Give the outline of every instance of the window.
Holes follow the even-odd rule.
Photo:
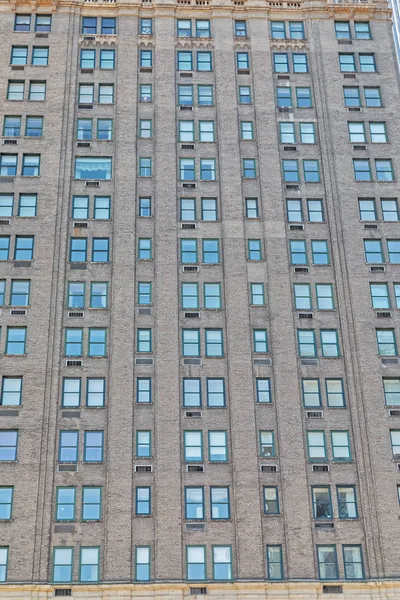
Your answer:
[[[0,194],[0,216],[4,217],[8,217],[12,216],[13,212],[13,208],[14,196],[13,194]]]
[[[387,160],[379,159],[375,159],[375,165],[376,171],[377,181],[394,181],[394,175],[391,158]]]
[[[87,258],[87,238],[75,238],[71,237],[70,240],[70,256],[69,258],[70,262],[86,262]]]
[[[318,310],[333,310],[334,308],[333,288],[332,284],[316,284],[317,306]]]
[[[202,431],[184,431],[184,458],[185,462],[201,462],[203,459]]]
[[[385,401],[386,406],[400,406],[400,379],[390,378],[383,378],[383,382]]]
[[[151,431],[136,431],[136,456],[139,458],[150,458],[152,454],[151,451]]]
[[[240,69],[249,69],[250,65],[249,56],[248,52],[237,52],[236,54],[236,58],[237,68]]]
[[[21,116],[5,116],[3,124],[3,136],[8,137],[19,137],[21,133]]]
[[[267,570],[267,574],[268,580],[283,580],[283,570],[282,549],[282,545],[267,545],[266,548]]]
[[[369,22],[355,22],[354,25],[355,33],[355,37],[358,39],[371,39],[370,25]]]
[[[3,376],[2,383],[0,402],[0,406],[17,406],[21,404],[22,394],[22,377],[13,377]]]
[[[239,86],[239,103],[245,104],[249,104],[252,102],[251,97],[251,90],[250,86]]]
[[[326,240],[311,240],[312,257],[314,265],[326,265],[330,264],[328,249],[328,245]]]
[[[151,198],[149,197],[140,197],[139,200],[139,217],[150,217],[151,215]]]
[[[182,142],[194,142],[194,122],[192,121],[179,121],[179,141]]]
[[[212,551],[213,573],[213,580],[228,580],[232,579],[232,555],[230,546],[213,546]]]
[[[398,221],[399,217],[397,199],[381,199],[381,206],[383,218],[384,221]]]
[[[183,356],[200,356],[200,333],[199,329],[182,329],[182,344]]]
[[[28,51],[28,47],[26,46],[12,46],[10,64],[13,65],[26,65],[27,63]]]
[[[211,85],[198,85],[198,102],[199,106],[212,106],[213,104],[213,86]]]
[[[26,347],[27,327],[8,327],[7,330],[6,348],[5,353],[9,355],[22,355],[26,354]]]
[[[81,49],[80,52],[80,68],[89,69],[93,69],[95,68],[95,64],[96,52],[94,49]]]
[[[252,306],[261,306],[265,305],[264,294],[264,284],[251,283],[250,285],[251,303]]]
[[[256,169],[256,160],[254,159],[243,159],[243,177],[248,178],[254,178],[257,176]]]
[[[86,406],[90,408],[93,407],[103,407],[105,404],[105,379],[101,378],[88,378],[87,381],[86,402]]]
[[[48,47],[33,47],[32,52],[32,65],[39,65],[44,66],[48,65],[49,49]]]
[[[114,86],[112,83],[111,85],[105,84],[99,84],[98,95],[98,100],[99,104],[110,104],[114,103]]]
[[[303,160],[304,178],[305,182],[311,183],[311,182],[315,183],[320,182],[319,164],[319,160]]]
[[[299,123],[300,137],[300,139],[301,143],[306,144],[316,144],[315,125],[314,123]]]
[[[79,407],[81,402],[81,378],[63,378],[62,401],[62,406],[70,408],[71,407]]]
[[[143,260],[148,260],[152,259],[152,240],[148,238],[140,238],[138,241],[138,259]]]
[[[332,452],[332,456],[333,460],[337,461],[348,462],[352,460],[351,455],[349,433],[348,431],[331,431]]]
[[[274,431],[259,431],[260,441],[260,456],[265,458],[266,457],[275,457],[275,452]]]
[[[150,546],[136,546],[135,551],[135,581],[150,581]]]
[[[356,181],[372,181],[372,178],[369,159],[353,159],[354,177]]]
[[[0,176],[15,176],[17,173],[17,164],[18,156],[10,154],[0,154]]]
[[[343,545],[343,556],[345,575],[345,579],[364,579],[364,572],[361,546],[357,545]]]
[[[73,548],[64,547],[60,548],[55,547],[53,550],[53,571],[52,578],[54,583],[67,583],[72,582],[72,574],[73,552]]]
[[[8,547],[0,547],[0,582],[2,582],[6,581],[7,576],[8,560]]]
[[[227,462],[228,460],[227,435],[227,431],[209,431],[208,436],[209,448],[208,446],[209,458],[208,456],[210,462]]]
[[[299,182],[298,160],[282,160],[283,178],[285,182],[292,182],[296,183]]]
[[[114,69],[115,67],[115,50],[113,49],[109,50],[101,49],[100,52],[100,61],[99,65],[101,69]]]
[[[180,37],[191,37],[192,35],[192,24],[190,19],[177,19],[177,36]]]
[[[0,260],[8,260],[9,256],[10,236],[0,236]]]
[[[262,260],[261,249],[261,240],[255,239],[249,239],[248,242],[248,259],[257,261]]]
[[[307,87],[296,87],[296,93],[297,107],[300,108],[310,108],[312,107],[312,103],[311,88]]]
[[[13,487],[0,487],[0,520],[7,520],[11,519],[12,511],[13,491]],[[0,559],[0,581],[4,581],[1,576],[1,570],[2,562]],[[0,555],[1,557],[1,550]]]
[[[190,158],[186,159],[179,159],[180,165],[180,181],[195,181],[195,160]]]
[[[286,206],[287,218],[288,222],[302,222],[303,220],[301,200],[299,199],[286,199]]]
[[[259,218],[258,203],[258,199],[256,198],[246,198],[245,200],[246,218]]]
[[[396,284],[395,282],[394,286],[394,290],[396,302],[396,308],[400,308],[400,284]]]
[[[152,333],[151,329],[147,329],[137,328],[137,352],[152,352]]]
[[[335,21],[335,30],[336,38],[339,39],[351,39],[350,25],[348,21]]]
[[[348,122],[349,140],[353,143],[365,143],[366,139],[364,123],[362,122]]]
[[[82,17],[82,33],[85,34],[96,34],[97,32],[97,17]]]
[[[359,204],[360,220],[373,221],[377,219],[375,203],[375,199],[359,199],[358,202]]]
[[[151,386],[151,378],[137,378],[137,392],[136,399],[137,403],[152,403]]]
[[[338,513],[340,519],[353,519],[358,518],[358,514],[356,498],[356,492],[354,486],[337,486],[337,491]]]
[[[153,31],[152,26],[152,18],[140,18],[140,34],[143,35],[152,35]]]
[[[192,106],[193,104],[193,86],[191,85],[178,85],[178,104],[181,106]]]
[[[290,249],[291,265],[307,265],[308,263],[306,247],[306,243],[305,240],[289,240]]]
[[[244,140],[254,140],[253,123],[252,121],[241,121],[240,124],[240,131],[241,139]]]
[[[10,81],[8,82],[7,95],[7,99],[10,100],[23,100],[24,98],[24,82]]]
[[[93,104],[94,100],[94,84],[79,84],[79,93],[78,100],[79,104]]]
[[[312,310],[311,293],[310,284],[294,284],[294,294],[295,306],[296,310]]]
[[[198,262],[197,249],[197,239],[186,239],[180,238],[180,262],[184,264],[195,264]]]
[[[331,497],[330,490],[329,486],[319,487],[312,486],[312,493],[313,513],[314,519],[332,519],[333,515]]]
[[[285,39],[286,37],[285,22],[283,21],[271,21],[270,26],[271,24],[271,35],[272,39]]]
[[[302,379],[302,387],[303,403],[305,407],[319,407],[322,405],[321,398],[319,379]]]
[[[112,158],[104,157],[75,157],[75,179],[82,180],[111,180],[112,176]]]
[[[390,329],[377,329],[376,331],[378,350],[378,356],[397,356],[397,348],[394,330]]]
[[[200,179],[204,181],[216,181],[216,159],[200,159]]]
[[[368,107],[381,107],[382,105],[382,101],[381,96],[380,87],[364,87],[365,105]]]
[[[222,307],[221,298],[221,283],[204,283],[204,309],[219,309]]]
[[[319,577],[322,580],[335,580],[339,578],[338,572],[338,568],[336,550],[336,545],[326,546],[318,545],[317,550]]]
[[[140,84],[140,102],[152,102],[152,84]]]
[[[221,519],[230,519],[230,510],[229,491],[229,487],[210,487],[211,518],[212,520]]]
[[[181,283],[182,301],[182,309],[199,309],[198,283]]]
[[[152,67],[153,61],[153,55],[152,50],[145,50],[141,49],[139,53],[139,61],[140,67],[144,67],[147,68]]]
[[[343,380],[341,379],[325,379],[327,402],[328,407],[335,408],[345,408],[345,398]]]
[[[235,28],[234,33],[235,37],[247,37],[247,28],[246,21],[242,20],[235,20],[234,24]]]
[[[75,328],[73,329],[65,329],[65,356],[75,356],[77,357],[82,356],[83,352],[82,346],[83,342],[83,330]]]
[[[29,90],[29,97],[28,99],[32,101],[44,101],[46,98],[46,82],[40,82],[30,81]]]
[[[200,19],[196,19],[196,37],[211,37],[210,22],[209,20]]]
[[[289,73],[289,67],[288,54],[284,53],[273,53],[274,72],[277,73]]]
[[[183,407],[200,407],[202,402],[201,401],[201,380],[198,378],[183,378]]]
[[[95,357],[102,357],[106,356],[106,329],[90,328],[89,333],[88,356]]]
[[[178,63],[178,67],[177,67],[179,71],[193,71],[192,52],[190,51],[178,51],[177,54]]]
[[[56,493],[56,521],[75,521],[76,489],[73,487],[58,487]]]
[[[340,71],[343,72],[354,72],[356,71],[355,64],[355,59],[354,54],[351,54],[339,53],[339,59]]]
[[[370,289],[372,304],[372,308],[385,309],[390,309],[390,304],[388,287],[388,283],[377,284],[370,283]]]
[[[380,264],[384,262],[381,240],[376,240],[371,239],[367,240],[364,240],[364,246],[366,262],[367,264],[371,263]]]
[[[110,220],[110,210],[111,198],[108,196],[94,196],[94,209],[93,218],[97,220]]]
[[[292,54],[293,66],[293,72],[296,73],[307,73],[308,71],[308,66],[307,55],[303,53],[294,53]]]
[[[272,515],[280,514],[278,494],[278,488],[274,486],[263,487],[264,510],[264,514]]]
[[[360,94],[359,87],[343,87],[344,98],[344,102],[345,106],[350,107],[357,107],[361,106]]]
[[[109,262],[109,238],[93,238],[92,243],[92,262]]]
[[[271,383],[269,378],[256,378],[256,387],[257,403],[272,403],[271,394]]]
[[[291,21],[293,22],[289,22],[289,35],[290,39],[305,39],[304,26],[303,22],[297,21]]]
[[[7,429],[8,430],[0,430],[0,461],[6,462],[11,461],[16,461],[17,457],[18,431]]]
[[[97,462],[95,463],[103,462],[103,445],[104,431],[85,431],[84,436],[84,462]]]
[[[393,264],[400,264],[400,240],[387,240],[389,262]]]
[[[81,547],[80,550],[79,577],[79,582],[95,582],[99,581],[99,571],[100,549],[96,547]]]
[[[107,141],[112,140],[113,134],[113,119],[97,119],[97,140]]]
[[[102,487],[82,487],[82,512],[81,517],[82,521],[97,521],[101,519]]]
[[[386,129],[386,122],[370,122],[369,125],[370,132],[371,142],[376,143],[385,143],[389,142]]]
[[[59,454],[58,458],[58,462],[63,463],[76,463],[78,460],[78,445],[79,431],[60,431]]]
[[[14,31],[19,31],[28,32],[30,31],[31,23],[31,15],[17,14],[15,16],[14,27]]]
[[[281,143],[288,144],[286,143],[292,144],[296,143],[295,131],[295,127],[293,122],[287,122],[289,123],[281,122],[279,123],[279,127],[280,139]]]
[[[315,334],[314,330],[298,330],[298,339],[299,353],[300,357],[316,357],[317,355],[316,351]]]
[[[197,61],[197,71],[212,71],[212,53],[208,51],[197,51],[196,55]]]
[[[359,56],[360,64],[360,68],[361,72],[376,72],[375,54],[371,53],[372,54],[360,54]]]
[[[5,297],[6,281],[4,280],[0,280],[0,306],[4,306],[5,302]]]
[[[217,205],[217,199],[213,198],[201,198],[201,219],[204,221],[214,221],[218,220]]]
[[[40,175],[40,155],[31,155],[23,154],[22,167],[21,175],[24,176],[35,177]]]
[[[77,122],[77,131],[76,138],[79,140],[91,140],[92,138],[92,119],[78,119]]]
[[[143,305],[151,304],[152,300],[152,286],[151,282],[138,282],[138,304]]]
[[[334,357],[339,357],[340,355],[338,336],[337,330],[320,330],[322,356],[327,358]]]
[[[214,142],[215,140],[214,129],[214,121],[199,121],[199,141],[202,142]]]
[[[253,346],[254,344],[253,351],[256,353],[268,353],[268,345],[267,330],[261,329],[254,329],[253,332]]]
[[[206,378],[207,407],[225,407],[225,388],[224,379],[220,378]]]
[[[396,459],[397,460],[400,455],[400,431],[398,430],[392,430],[390,431],[392,450],[394,459]]]
[[[187,579],[190,581],[206,581],[206,551],[205,546],[186,546],[187,568]]]
[[[219,264],[220,262],[219,239],[202,239],[202,260],[203,264]]]
[[[276,88],[277,98],[277,106],[280,107],[292,107],[292,95],[291,88],[289,87],[278,87]]]
[[[205,329],[205,343],[206,357],[221,357],[224,355],[223,336],[222,330],[218,329]]]
[[[325,461],[327,457],[326,454],[325,435],[323,431],[307,431],[307,436],[308,458],[311,461]]]

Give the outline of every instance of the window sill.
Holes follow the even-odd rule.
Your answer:
[[[3,358],[9,357],[14,358],[21,357],[21,358],[25,357],[25,359],[28,355],[27,353],[21,354],[9,354],[5,353],[1,356],[3,356]]]

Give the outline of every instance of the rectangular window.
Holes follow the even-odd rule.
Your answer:
[[[177,54],[177,67],[179,71],[192,71],[193,69],[192,51],[178,51]]]
[[[392,450],[393,454],[393,458],[397,460],[400,455],[400,431],[398,430],[392,430],[390,431]]]
[[[152,300],[152,286],[151,282],[138,282],[138,304],[143,305],[147,305],[151,304]]]
[[[266,458],[275,457],[275,450],[274,431],[259,431],[260,441],[260,456]]]
[[[316,142],[315,123],[299,123],[300,137],[300,139],[301,143],[306,144],[315,144]]]
[[[181,293],[182,303],[181,305],[183,309],[199,309],[198,283],[181,283]]]
[[[289,183],[297,183],[300,181],[299,176],[298,160],[282,160],[282,166],[283,176],[284,182]]]
[[[84,456],[83,458],[84,462],[93,463],[91,462],[98,463],[103,462],[103,455],[104,435],[104,431],[84,431]]]
[[[364,572],[362,554],[362,550],[360,545],[343,545],[343,558],[345,574],[345,579],[356,580],[364,579]]]
[[[370,107],[382,107],[382,100],[381,96],[380,87],[364,87],[365,106]]]
[[[320,487],[312,486],[312,493],[313,513],[314,519],[333,519],[333,514],[330,489],[329,486]]]
[[[97,119],[97,139],[103,141],[108,141],[112,140],[113,136],[113,119]]]
[[[220,262],[219,239],[202,239],[202,260],[203,264],[219,264]]]
[[[31,23],[31,15],[29,14],[16,14],[15,16],[14,27],[14,31],[19,31],[28,32],[30,31]]]
[[[327,265],[330,263],[329,256],[328,248],[328,244],[326,240],[311,240],[312,259],[314,265]]]
[[[210,462],[228,462],[227,432],[226,431],[208,431],[208,457]]]
[[[34,244],[34,236],[16,236],[15,243],[14,256],[14,260],[30,261],[33,260]]]
[[[30,81],[29,88],[29,100],[34,101],[44,101],[46,98],[46,82],[42,82]]]
[[[97,220],[109,220],[110,218],[111,196],[94,196],[93,218]]]
[[[75,487],[58,487],[56,493],[56,521],[75,521],[76,499],[76,491]]]
[[[348,122],[348,126],[349,138],[350,142],[355,143],[366,143],[366,138],[364,122],[360,121],[361,122]]]
[[[375,204],[375,200],[373,198],[369,199],[358,199],[359,206],[360,220],[364,221],[373,221],[377,220],[377,216]]]
[[[296,73],[307,73],[308,71],[308,67],[307,54],[303,53],[293,53],[292,55],[293,67],[293,72]]]
[[[115,67],[115,50],[113,49],[101,49],[100,52],[100,61],[99,65],[101,69],[114,69]]]
[[[396,304],[396,308],[400,308],[400,284],[396,284],[396,283],[392,285],[394,285],[394,289]]]
[[[100,550],[98,547],[81,547],[80,550],[79,575],[79,582],[99,582],[99,572]]]
[[[251,96],[251,90],[250,86],[239,86],[239,103],[244,104],[251,104],[252,101]]]
[[[377,284],[370,283],[370,291],[372,304],[372,308],[385,309],[390,309],[390,303],[388,287],[388,283]]]
[[[101,518],[102,487],[94,487],[88,486],[82,488],[82,512],[81,517],[82,521],[99,521]]]
[[[222,329],[205,329],[205,353],[206,357],[221,357],[224,355],[223,334]]]
[[[204,309],[222,309],[221,294],[221,283],[204,283]]]
[[[269,349],[268,348],[268,343],[267,330],[261,329],[253,329],[253,349],[254,353],[268,353]]]
[[[98,96],[98,100],[99,104],[113,104],[114,102],[114,86],[112,83],[111,85],[105,84],[99,84]]]
[[[348,462],[352,460],[350,446],[349,431],[331,431],[332,452],[332,456],[333,460],[337,461]]]
[[[151,215],[151,197],[140,197],[139,200],[139,205],[138,216],[141,217],[150,217]]]
[[[375,159],[375,165],[377,181],[394,181],[394,173],[391,159],[386,160],[382,159]]]
[[[180,238],[180,262],[184,264],[197,264],[198,260],[197,251],[197,239],[186,239]]]
[[[311,310],[312,308],[311,293],[311,289],[310,284],[294,284],[294,292],[295,310]]]
[[[152,18],[140,18],[140,34],[143,35],[152,35],[153,31],[152,24]]]
[[[394,199],[381,199],[381,206],[383,218],[384,221],[399,221],[399,215],[398,208],[397,199],[393,198]]]
[[[246,198],[245,201],[245,214],[246,218],[259,218],[258,202],[258,198]]]
[[[344,385],[342,379],[325,379],[326,390],[327,402],[328,407],[335,408],[345,408],[345,402]]]
[[[97,17],[82,17],[82,33],[92,35],[97,33]]]
[[[340,519],[354,519],[358,518],[358,514],[356,498],[356,491],[354,486],[337,486],[337,491],[338,513]]]
[[[29,306],[30,302],[30,280],[12,280],[11,283],[10,306]]]
[[[185,462],[202,462],[203,457],[202,431],[184,431],[184,458]]]
[[[214,221],[218,220],[217,203],[217,198],[201,198],[201,220],[206,221]]]
[[[278,87],[276,88],[277,100],[277,106],[280,107],[291,107],[293,106],[292,99],[292,92],[290,87]]]
[[[192,24],[190,19],[177,19],[177,36],[180,37],[191,37],[192,35]]]
[[[28,51],[28,47],[26,46],[12,46],[10,64],[13,65],[26,65],[27,63]]]
[[[247,37],[247,30],[246,21],[242,20],[235,20],[234,25],[234,33],[235,37]]]
[[[24,154],[22,158],[22,164],[21,175],[29,177],[38,177],[40,174],[40,155],[30,155]]]
[[[216,159],[200,159],[200,180],[205,181],[216,181]]]
[[[336,580],[339,578],[336,550],[336,546],[334,545],[325,546],[321,545],[317,545],[317,552],[319,575],[320,580]]]
[[[25,83],[23,82],[11,81],[8,82],[7,93],[7,100],[23,100],[24,98],[24,87]]]
[[[26,347],[27,327],[7,327],[7,334],[5,354],[12,355],[22,355],[26,354]]]
[[[249,56],[248,52],[237,52],[236,55],[236,60],[237,68],[240,69],[249,69],[250,64],[249,60]]]
[[[263,487],[264,512],[264,514],[268,515],[273,514],[273,515],[280,514],[278,492],[278,487],[274,486]]]
[[[4,306],[5,302],[6,280],[0,280],[0,306]]]
[[[250,302],[252,306],[264,306],[265,304],[264,293],[264,284],[260,283],[250,283],[250,292],[251,300]]]
[[[273,57],[274,71],[276,73],[289,73],[289,67],[288,54],[284,53],[273,53]]]
[[[12,515],[13,490],[13,487],[0,487],[0,520],[10,520]],[[1,565],[0,568],[0,581],[5,581],[1,577]],[[0,559],[0,565],[2,564]],[[1,556],[1,550],[0,553]]]
[[[107,329],[91,328],[89,330],[88,352],[88,356],[95,357],[102,357],[106,356],[106,345]]]
[[[5,582],[7,578],[8,560],[8,552],[9,548],[7,547],[0,547],[0,582]]]
[[[179,141],[182,142],[194,142],[194,121],[184,121],[180,120],[179,123]]]
[[[289,22],[289,35],[290,39],[305,39],[304,24],[303,22],[297,21],[293,21]]]
[[[22,395],[22,377],[15,377],[3,376],[2,382],[0,402],[0,406],[16,406],[21,405]]]
[[[109,238],[92,238],[92,263],[104,262],[103,263],[109,262],[109,252],[110,254],[109,245]]]
[[[140,84],[140,89],[139,87],[140,93],[140,102],[152,102],[152,85],[150,84]]]
[[[215,140],[214,127],[214,121],[199,121],[199,141],[202,142],[214,142]]]
[[[253,123],[252,121],[241,121],[240,123],[240,127],[241,139],[244,140],[253,140],[254,138]]]
[[[232,579],[232,551],[230,546],[213,546],[212,549],[213,578],[215,580],[224,580],[224,581]]]
[[[82,180],[112,180],[112,157],[75,157],[75,179]]]
[[[385,401],[386,406],[400,406],[400,379],[390,378],[383,378],[383,382]]]
[[[8,137],[19,137],[21,133],[21,116],[5,116],[3,123],[3,136]]]
[[[62,406],[70,408],[73,407],[79,407],[81,403],[81,378],[63,378],[62,401]]]
[[[300,357],[315,357],[317,356],[315,336],[315,332],[316,331],[312,330],[298,329],[298,341],[299,353]]]
[[[360,95],[360,91],[359,87],[343,87],[344,101],[345,106],[350,107],[360,107],[361,105]]]
[[[320,332],[321,344],[322,356],[327,358],[338,357],[340,356],[340,351],[339,347],[338,334],[337,330],[322,330],[321,328]]]
[[[348,21],[335,21],[334,26],[335,24],[335,29],[336,39],[351,39],[350,24]]]
[[[389,262],[393,264],[400,264],[400,240],[387,240]]]
[[[74,356],[78,357],[82,356],[83,352],[83,329],[73,328],[69,328],[65,330],[65,356]]]
[[[368,54],[360,54],[359,56],[360,64],[360,68],[361,72],[376,72],[377,68],[376,70],[375,55],[372,53]]]
[[[196,200],[193,198],[180,198],[180,220],[185,221],[192,221],[196,220]]]
[[[371,142],[376,143],[386,143],[389,141],[387,136],[386,123],[384,122],[370,122],[369,125]]]
[[[56,546],[53,550],[53,568],[52,579],[54,583],[67,583],[72,582],[73,556],[73,548],[64,547],[58,548]]]
[[[152,456],[151,443],[151,431],[136,431],[136,457],[141,458],[149,458]]]
[[[195,181],[195,159],[189,158],[185,159],[181,158],[179,161],[180,181]]]
[[[151,384],[151,378],[137,378],[136,389],[136,403],[152,403]]]
[[[271,383],[269,378],[256,378],[256,387],[257,403],[272,403],[271,392]]]
[[[79,84],[78,94],[79,92],[78,100],[79,104],[93,104],[94,102],[94,84]]]
[[[249,260],[258,261],[262,260],[261,247],[261,240],[257,239],[249,239],[248,242],[248,258]]]
[[[83,69],[94,69],[95,67],[96,50],[94,49],[81,49],[80,52],[80,68]]]
[[[90,290],[90,307],[92,308],[103,309],[108,307],[108,282],[92,282]]]
[[[49,48],[47,47],[33,47],[32,52],[32,65],[39,65],[44,66],[48,65],[49,52]]]
[[[306,244],[305,240],[289,240],[290,248],[291,265],[307,265],[308,263],[306,247]]]
[[[9,429],[5,430],[0,430],[0,462],[16,461],[17,459],[18,431]]]
[[[327,458],[326,452],[325,435],[324,431],[306,431],[307,438],[308,458],[311,461],[325,461]]]
[[[186,546],[187,574],[187,579],[190,581],[206,581],[206,550],[205,546]]]
[[[189,520],[204,520],[204,487],[185,487],[185,518]]]
[[[0,236],[0,260],[8,260],[9,256],[10,238],[10,236]]]
[[[256,178],[257,174],[256,169],[256,160],[254,159],[243,159],[243,177],[248,178]]]
[[[202,403],[201,396],[201,382],[200,378],[183,378],[183,407],[200,407]]]
[[[150,260],[153,258],[152,253],[152,239],[146,238],[140,238],[138,241],[138,259],[143,260]]]
[[[379,356],[397,356],[397,348],[394,330],[392,329],[377,329],[376,332],[377,337],[378,353]]]
[[[207,37],[205,38],[211,37],[210,20],[198,19],[196,19],[196,37]]]
[[[216,407],[225,407],[225,384],[223,378],[207,378],[206,381],[207,405],[209,407],[215,408]]]
[[[60,431],[59,451],[58,462],[61,463],[78,463],[78,446],[79,432],[70,430],[68,431]]]
[[[383,264],[384,260],[382,248],[382,244],[381,240],[377,239],[365,239],[364,241],[365,259],[367,264]]]
[[[339,53],[339,59],[340,71],[343,72],[354,72],[356,71],[354,54],[348,53]]]
[[[150,546],[136,546],[135,551],[135,581],[150,581],[150,564],[151,560],[150,555]]]
[[[370,26],[369,22],[365,21],[367,22],[356,22],[354,23],[355,35],[356,39],[371,39],[371,35]]]
[[[95,407],[103,407],[105,404],[105,378],[87,378],[86,401],[86,405],[88,408]]]
[[[302,208],[301,199],[286,199],[286,208],[287,218],[288,222],[302,222],[303,220]]]
[[[152,50],[140,50],[139,55],[139,63],[140,67],[150,68],[153,64],[153,55]]]
[[[213,86],[211,85],[198,85],[198,105],[201,106],[212,106],[213,104]]]
[[[312,103],[311,88],[307,87],[296,87],[296,93],[297,107],[300,108],[310,108],[312,107]]]
[[[138,328],[137,331],[137,352],[142,353],[147,353],[152,352],[152,330],[148,329]]]
[[[270,25],[271,27],[271,38],[274,39],[285,39],[286,37],[286,33],[285,22],[283,21],[271,21]]]
[[[210,487],[211,519],[215,520],[222,519],[230,519],[230,510],[229,487]]]
[[[266,548],[267,572],[267,576],[268,580],[283,580],[283,568],[282,549],[282,545],[267,545]]]
[[[315,183],[320,182],[319,160],[303,160],[304,180],[307,183]]]
[[[197,71],[212,71],[212,53],[208,51],[198,51],[196,52],[197,66]]]
[[[182,352],[183,356],[189,356],[200,357],[200,329],[182,329]]]
[[[178,85],[178,104],[181,106],[192,106],[193,104],[193,86],[191,85]]]
[[[321,407],[322,403],[320,389],[319,379],[302,379],[302,388],[303,402],[304,406],[308,408],[312,408]]]
[[[294,123],[288,122],[279,122],[279,127],[280,139],[281,143],[288,144],[296,144],[295,129]]]
[[[78,119],[77,121],[76,136],[77,140],[87,140],[85,141],[92,140],[93,135],[92,130],[93,128],[92,119]]]
[[[309,222],[324,222],[323,204],[322,200],[316,199],[307,199],[308,218]]]

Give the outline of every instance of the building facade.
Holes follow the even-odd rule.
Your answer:
[[[0,114],[3,135],[0,156],[0,287],[1,318],[0,479],[0,599],[34,600],[71,595],[77,599],[180,598],[203,595],[225,599],[316,599],[331,593],[348,598],[400,598],[400,358],[400,231],[398,206],[400,162],[399,88],[390,10],[384,1],[168,0],[0,1]]]

